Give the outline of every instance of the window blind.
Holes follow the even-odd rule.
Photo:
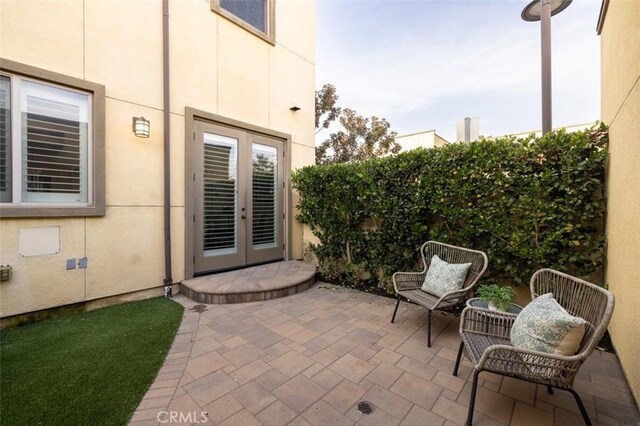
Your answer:
[[[275,147],[253,144],[252,155],[252,183],[253,223],[252,227],[253,235],[252,241],[254,248],[272,248],[276,246],[277,242],[277,157],[277,150]]]
[[[220,7],[226,10],[249,24],[259,30],[265,33],[267,32],[266,16],[267,8],[267,0],[219,0]]]
[[[22,196],[24,201],[57,202],[87,202],[88,197],[87,188],[88,166],[87,162],[88,138],[88,95],[78,93],[30,82],[23,82],[21,89],[22,99],[22,131],[23,145]]]
[[[11,202],[11,191],[12,187],[11,174],[11,82],[10,77],[0,76],[0,202]]]
[[[203,207],[203,249],[206,255],[217,255],[237,252],[237,139],[205,133],[204,142],[203,194],[204,198]]]

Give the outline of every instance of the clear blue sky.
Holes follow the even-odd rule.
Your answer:
[[[528,0],[316,0],[316,88],[330,82],[337,87],[340,106],[354,108],[360,115],[385,117],[391,124],[391,128],[401,134],[434,129],[450,141],[455,140],[456,120],[467,116],[479,116],[480,134],[496,135],[534,130],[541,128],[540,95],[540,23],[525,22],[519,16]],[[552,18],[553,127],[591,122],[600,118],[600,40],[595,31],[601,0],[575,0],[566,10]]]

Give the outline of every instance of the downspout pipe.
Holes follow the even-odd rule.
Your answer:
[[[164,273],[165,277],[163,281],[165,297],[171,298],[173,281],[172,276],[171,234],[170,187],[170,85],[169,62],[169,7],[168,0],[163,0],[163,102],[164,124],[164,253],[165,269]]]

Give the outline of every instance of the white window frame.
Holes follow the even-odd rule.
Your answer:
[[[11,94],[10,98],[11,118],[11,173],[12,193],[11,202],[3,202],[2,205],[22,205],[27,206],[36,205],[42,207],[46,207],[70,205],[79,207],[92,205],[93,195],[93,165],[91,160],[93,156],[93,113],[92,109],[93,99],[92,93],[55,84],[23,76],[2,72],[0,75],[10,78]],[[87,202],[65,201],[23,201],[24,181],[24,174],[23,174],[25,158],[24,156],[22,114],[23,110],[22,87],[22,82],[29,82],[87,96],[87,119],[86,178]]]
[[[87,109],[87,151],[86,166],[87,174],[86,185],[87,202],[44,202],[22,202],[22,143],[18,144],[19,149],[17,158],[12,151],[11,165],[21,172],[11,171],[11,184],[12,196],[10,202],[0,202],[0,218],[67,217],[100,217],[106,214],[105,168],[105,87],[97,83],[17,62],[0,57],[0,73],[11,78],[11,123],[12,131],[10,145],[12,150],[15,149],[15,138],[21,139],[22,124],[16,121],[16,111],[20,109],[17,115],[21,122],[21,105],[19,84],[14,83],[16,78],[88,96]],[[20,179],[16,189],[16,172]]]

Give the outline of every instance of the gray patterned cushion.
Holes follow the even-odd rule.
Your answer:
[[[461,289],[471,264],[472,263],[454,264],[450,264],[442,260],[436,255],[431,258],[431,263],[426,275],[421,289],[435,296],[440,297],[446,293]]]
[[[547,293],[536,298],[523,309],[514,322],[511,330],[510,339],[513,346],[518,348],[570,356],[575,354],[584,335],[586,322],[584,319],[570,315],[553,297],[553,293]]]

